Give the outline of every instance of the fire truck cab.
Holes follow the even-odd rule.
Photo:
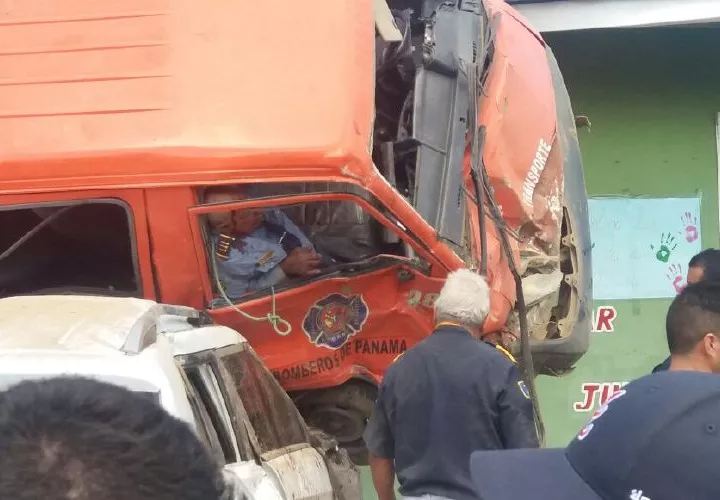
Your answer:
[[[15,2],[2,13],[0,46],[5,58],[0,74],[0,295],[87,294],[133,296],[206,310],[217,323],[240,330],[295,401],[308,422],[331,433],[362,462],[362,432],[385,368],[401,353],[432,332],[434,300],[448,272],[465,266],[487,276],[491,291],[491,311],[484,326],[487,333],[509,333],[527,374],[567,372],[587,349],[592,305],[587,203],[573,115],[564,82],[551,51],[524,19],[503,1],[318,0],[310,6],[287,1],[269,4],[239,0],[205,4],[164,0],[79,1],[56,3]],[[251,286],[232,297],[217,268],[225,255],[211,220],[248,213],[289,222],[327,261],[317,273]],[[209,201],[206,190],[219,185],[244,193],[232,201]],[[248,280],[277,257],[270,249],[249,263]]]

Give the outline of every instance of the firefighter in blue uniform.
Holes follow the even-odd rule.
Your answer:
[[[402,497],[409,498],[476,500],[475,488],[469,473],[469,461],[472,451],[515,448],[533,448],[539,446],[533,407],[529,392],[511,355],[503,349],[479,340],[482,326],[489,309],[489,291],[483,277],[464,269],[450,274],[435,304],[436,328],[432,334],[399,357],[388,369],[379,388],[375,406],[364,435],[373,479],[379,500],[394,499],[394,480],[397,475]]]
[[[279,209],[263,210],[238,210],[231,212],[209,214],[208,218],[214,232],[215,255],[219,277],[225,291],[229,297],[236,298],[247,293],[279,284],[289,278],[316,274],[323,265],[327,265],[330,261],[317,253],[312,244],[302,231],[284,214]],[[244,199],[247,195],[240,187],[222,187],[206,189],[205,198],[206,203],[225,203]]]

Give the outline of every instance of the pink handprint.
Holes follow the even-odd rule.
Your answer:
[[[666,275],[668,279],[672,284],[677,294],[682,292],[686,285],[685,278],[680,264],[673,264],[668,268],[668,272]]]
[[[699,235],[697,228],[697,217],[693,216],[690,212],[685,212],[681,219],[681,220],[685,227],[685,237],[688,242],[693,242],[698,239]]]

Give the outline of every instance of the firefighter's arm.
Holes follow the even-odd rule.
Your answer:
[[[365,430],[363,437],[369,451],[369,462],[373,483],[379,500],[395,500],[394,483],[395,476],[394,463],[394,439],[387,416],[384,400],[385,396],[384,381],[379,388],[374,408]]]
[[[372,480],[377,494],[378,500],[396,500],[394,488],[394,483],[395,473],[393,460],[376,456],[372,453],[369,453],[369,464],[371,471]]]
[[[500,432],[505,449],[518,448],[539,448],[539,442],[534,415],[534,409],[529,390],[521,378],[517,364],[512,363],[507,370],[504,382],[499,392],[497,402],[498,403]]]

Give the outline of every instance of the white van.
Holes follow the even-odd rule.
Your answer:
[[[192,308],[169,306],[142,299],[68,295],[11,296],[0,300],[0,391],[22,380],[65,375],[87,376],[148,394],[171,414],[191,425],[223,468],[235,498],[290,499],[361,499],[358,471],[345,453],[326,435],[309,429],[291,400],[258,357],[242,335],[229,328],[211,324],[205,316]]]

